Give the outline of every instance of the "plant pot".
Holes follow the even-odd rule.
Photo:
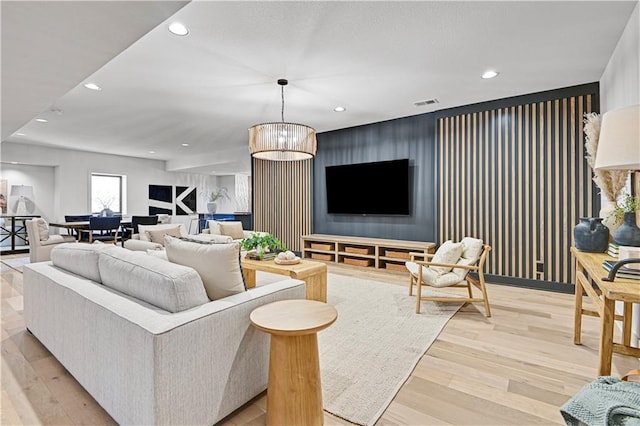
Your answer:
[[[631,246],[636,247],[640,246],[640,229],[636,224],[636,216],[635,212],[624,213],[624,219],[622,225],[620,225],[613,234],[613,238],[615,243],[621,246]]]
[[[609,231],[607,227],[602,224],[602,218],[580,218],[580,223],[574,227],[575,244],[577,249],[584,252],[605,252],[607,249],[609,241]]]
[[[212,214],[217,212],[217,203],[213,201],[209,201],[208,203],[207,201],[207,211]]]

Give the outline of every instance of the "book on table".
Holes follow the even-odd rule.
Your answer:
[[[640,270],[631,268],[623,264],[618,270],[616,277],[623,278],[640,280]],[[606,271],[612,271],[613,265],[617,262],[607,260],[603,262],[603,266]]]

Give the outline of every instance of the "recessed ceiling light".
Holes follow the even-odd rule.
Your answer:
[[[153,151],[149,151],[149,154],[154,154],[157,152]]]
[[[97,91],[101,91],[102,89],[101,87],[94,83],[87,83],[83,85],[85,86],[84,87],[91,90]]]
[[[19,163],[17,162],[14,161],[10,162],[10,163],[15,165]]]
[[[173,22],[175,23],[170,24],[168,28],[170,32],[174,34],[174,35],[183,36],[187,35],[189,32],[185,25],[182,25],[184,24],[177,22]]]
[[[182,143],[181,146],[186,147],[190,146],[189,145],[188,143]]]
[[[337,112],[342,112],[346,111],[346,108],[342,106],[338,106],[334,108],[334,111]]]
[[[35,119],[36,122],[45,123],[49,122],[48,121],[47,119],[39,118]]]
[[[499,73],[494,70],[487,70],[482,76],[483,79],[490,79],[495,77],[499,75]]]
[[[25,133],[20,132],[16,132],[15,135],[18,136],[25,136]]]

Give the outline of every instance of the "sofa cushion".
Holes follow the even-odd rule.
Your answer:
[[[207,303],[208,299],[201,279],[197,272],[192,268],[168,262],[148,255],[144,252],[131,251],[117,246],[112,246],[100,253],[99,262],[99,268],[103,284],[106,286],[170,312],[180,312]]]
[[[218,226],[221,235],[231,236],[230,237],[235,240],[244,238],[243,228],[242,227],[242,223],[238,221],[229,221],[225,222],[219,222]]]
[[[216,300],[245,291],[245,285],[240,263],[240,248],[238,243],[222,244],[204,244],[186,241],[166,236],[165,241],[165,248],[169,261],[182,265],[189,266],[198,271],[203,282],[208,296],[210,300]]]
[[[151,242],[159,244],[164,245],[164,235],[168,235],[176,237],[181,237],[180,227],[176,226],[175,228],[162,229],[156,230],[149,230],[145,231],[146,236]]]
[[[146,231],[167,230],[165,229],[179,228],[182,236],[186,236],[187,234],[186,230],[183,225],[179,224],[172,224],[168,224],[146,225],[138,225],[139,233],[139,239],[142,241],[151,241]]]
[[[209,220],[207,221],[208,225],[208,229],[210,234],[215,235],[220,235],[219,223],[221,222],[214,220]]]
[[[36,218],[34,221],[38,229],[39,237],[40,241],[45,241],[49,239],[49,230],[47,222],[42,218]]]
[[[99,270],[99,254],[104,250],[113,246],[102,244],[70,243],[62,243],[53,248],[51,252],[51,260],[54,266],[68,271],[98,283],[102,282],[101,276]]]
[[[59,244],[64,242],[71,243],[76,241],[76,240],[74,236],[66,235],[50,235],[48,239],[43,241],[41,241],[41,245],[43,246]]]

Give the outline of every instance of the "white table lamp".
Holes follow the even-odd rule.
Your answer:
[[[640,170],[640,104],[609,111],[603,115],[599,137],[598,147],[595,160],[594,169],[613,170],[628,170],[632,172]],[[614,264],[608,276],[602,280],[613,281],[619,268],[629,263],[640,263],[640,258],[628,258],[621,260]]]

